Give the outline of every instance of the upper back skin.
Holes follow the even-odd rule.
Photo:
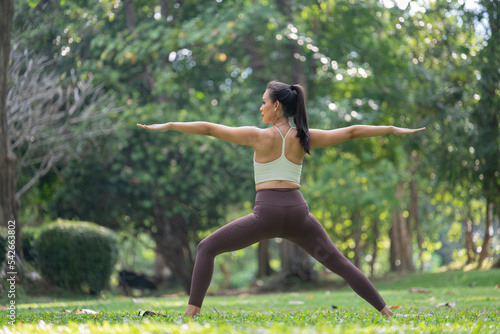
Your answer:
[[[261,163],[271,162],[279,158],[282,152],[283,139],[274,125],[261,131],[258,142],[254,145],[255,155],[255,161]],[[296,129],[292,128],[286,138],[285,147],[285,156],[290,162],[301,165],[305,154],[305,152],[298,137],[296,137],[297,133]],[[283,136],[284,137],[288,131],[289,127],[287,126],[281,126],[280,130]]]

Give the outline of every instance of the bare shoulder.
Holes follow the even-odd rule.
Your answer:
[[[257,128],[258,130],[256,137],[254,138],[256,146],[267,147],[268,147],[273,143],[275,139],[278,134],[276,130],[271,127],[267,128]]]
[[[204,134],[236,144],[243,145],[254,146],[254,142],[260,138],[262,134],[262,130],[256,127],[252,126],[232,127],[219,124],[211,123],[207,123],[207,133]]]

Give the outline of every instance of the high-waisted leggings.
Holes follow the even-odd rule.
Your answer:
[[[190,304],[201,308],[206,293],[212,279],[215,257],[220,254],[241,249],[263,240],[277,237],[289,240],[299,246],[327,268],[342,277],[356,293],[378,310],[382,310],[386,305],[383,299],[368,278],[344,256],[340,253],[316,218],[309,212],[309,208],[299,189],[266,189],[257,192],[253,213],[238,219],[222,227],[201,241],[198,245],[189,299]]]

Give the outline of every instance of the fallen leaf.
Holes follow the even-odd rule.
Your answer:
[[[438,307],[442,307],[446,306],[452,308],[454,308],[456,305],[457,304],[453,301],[450,302],[440,303],[435,306]]]
[[[139,310],[138,315],[139,316],[143,317],[146,316],[160,316],[167,317],[167,315],[164,315],[153,311],[147,310]]]
[[[139,310],[138,315],[139,316],[155,315],[159,315],[157,313],[152,311],[146,310]]]
[[[419,287],[413,287],[408,290],[411,293],[430,293],[431,291],[427,289]]]
[[[389,309],[398,309],[402,306],[396,305],[391,305],[393,306],[388,306]]]

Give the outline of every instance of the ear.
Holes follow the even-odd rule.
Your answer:
[[[278,110],[280,105],[280,102],[279,101],[275,101],[274,105],[275,103],[275,110]]]

